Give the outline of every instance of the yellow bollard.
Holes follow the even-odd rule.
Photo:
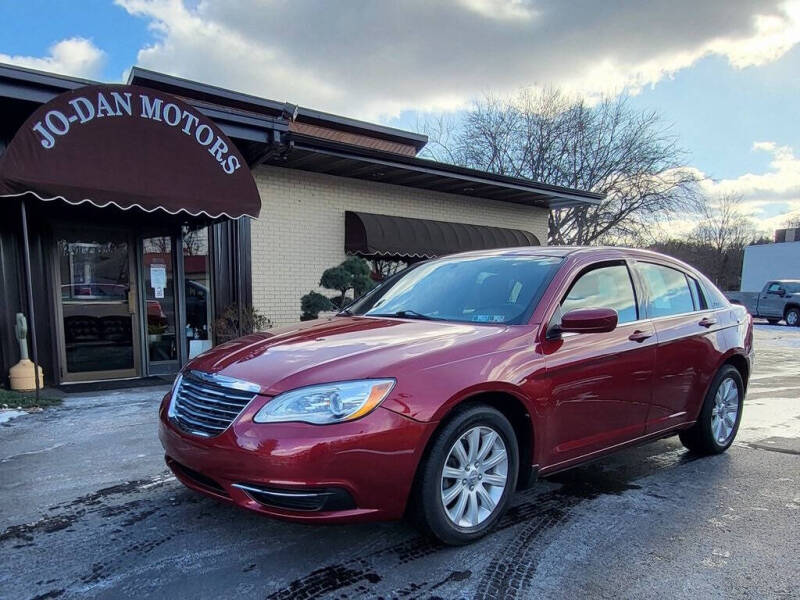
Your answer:
[[[27,337],[27,321],[25,317],[22,313],[17,313],[15,331],[20,347],[20,352],[21,360],[9,370],[9,376],[11,388],[16,391],[36,391],[36,381],[34,363],[28,358]],[[39,389],[43,389],[43,372],[39,365],[38,370],[39,375],[38,379],[39,385]]]
[[[30,360],[26,358],[21,360],[9,370],[9,376],[11,389],[17,391],[32,391],[36,390],[34,363]],[[44,387],[43,373],[41,367],[39,367],[39,390]]]

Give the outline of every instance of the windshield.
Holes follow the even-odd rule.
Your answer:
[[[442,320],[462,322],[517,324],[526,322],[541,295],[561,262],[562,258],[542,256],[479,256],[475,257],[453,257],[434,260],[411,267],[389,280],[349,307],[348,314]]]

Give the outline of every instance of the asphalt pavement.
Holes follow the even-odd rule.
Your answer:
[[[800,598],[800,328],[757,325],[756,337],[757,363],[747,397],[739,436],[727,454],[696,459],[674,438],[635,448],[539,482],[530,490],[517,494],[511,509],[490,536],[468,547],[448,548],[429,541],[404,522],[320,527],[283,523],[207,499],[180,486],[166,469],[156,433],[157,407],[165,388],[145,388],[68,398],[63,406],[14,419],[0,426],[0,598],[250,598],[659,598]]]

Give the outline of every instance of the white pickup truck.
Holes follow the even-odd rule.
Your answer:
[[[788,326],[800,326],[800,280],[787,280],[768,281],[760,292],[725,292],[731,303],[743,305],[753,316],[767,319],[770,324],[776,324],[781,320],[785,320]]]

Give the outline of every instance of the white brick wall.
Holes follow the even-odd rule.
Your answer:
[[[300,315],[300,297],[311,290],[324,291],[318,288],[319,279],[324,269],[338,264],[345,259],[344,244],[346,210],[522,229],[533,233],[542,243],[546,243],[548,210],[510,203],[435,192],[277,167],[260,167],[253,171],[263,204],[260,219],[252,221],[252,269],[254,306],[278,325],[297,322]]]

